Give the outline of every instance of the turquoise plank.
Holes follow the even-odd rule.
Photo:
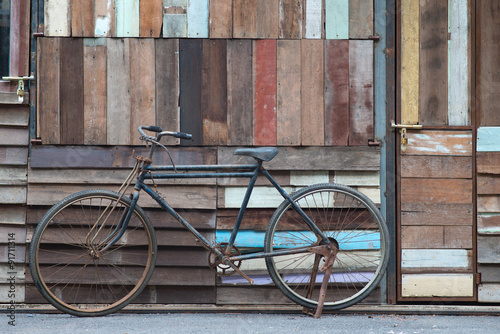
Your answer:
[[[139,37],[139,0],[115,0],[115,25],[116,37]]]
[[[337,234],[330,234],[340,243],[340,250],[373,250],[380,249],[380,235],[378,232],[358,231],[344,231]],[[281,232],[277,232],[275,236],[275,247],[284,248],[300,247],[309,246],[317,240],[316,236],[311,231],[285,231]],[[249,230],[242,230],[238,232],[235,244],[240,248],[262,248],[264,244],[265,232]],[[228,242],[230,237],[231,231],[227,230],[216,231],[216,242]]]
[[[208,26],[209,20],[209,0],[188,0],[187,19],[187,36],[190,38],[208,38],[209,32]]]
[[[500,138],[500,127],[479,127],[477,133],[477,152],[500,152],[500,141],[497,139]]]
[[[326,39],[349,39],[349,0],[325,0],[325,27]]]

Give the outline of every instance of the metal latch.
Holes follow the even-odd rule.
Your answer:
[[[19,101],[20,102],[22,102],[24,97],[25,87],[24,81],[33,80],[34,80],[34,76],[26,76],[20,77],[10,76],[1,77],[3,81],[18,81],[17,93]]]
[[[391,121],[391,128],[395,129],[398,128],[401,135],[401,151],[404,152],[406,151],[406,147],[408,143],[407,130],[408,129],[410,129],[419,130],[423,128],[422,125],[406,124],[396,124],[395,121]]]

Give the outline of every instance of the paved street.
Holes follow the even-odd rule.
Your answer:
[[[321,319],[315,319],[297,314],[258,314],[254,313],[246,314],[209,313],[193,314],[184,313],[158,314],[116,314],[99,318],[80,318],[59,314],[26,314],[20,313],[15,315],[15,327],[8,324],[8,314],[1,313],[0,333],[61,334],[97,333],[116,334],[161,333],[253,333],[384,333],[390,334],[407,333],[451,333],[455,334],[466,333],[470,334],[475,333],[486,334],[499,332],[500,326],[500,317],[492,316],[400,315],[323,315]]]

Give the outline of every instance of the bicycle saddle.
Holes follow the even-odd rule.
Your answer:
[[[266,162],[271,160],[277,155],[279,151],[277,148],[273,147],[263,147],[259,148],[243,148],[237,149],[232,153],[235,155],[241,155],[253,157],[255,159],[261,161],[266,161]]]

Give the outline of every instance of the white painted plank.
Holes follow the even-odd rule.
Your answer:
[[[3,205],[1,210],[0,221],[0,225],[5,224],[7,224],[24,225],[26,220],[26,208],[23,206],[7,206]]]
[[[187,37],[192,38],[208,38],[209,34],[209,0],[188,0],[187,17]]]
[[[248,208],[276,208],[283,202],[283,198],[274,187],[254,187],[250,200],[248,204]],[[228,187],[224,189],[225,203],[225,208],[240,208],[247,188],[245,187]],[[292,189],[289,187],[284,187],[286,192],[291,193]]]
[[[498,139],[500,135],[500,127],[479,127],[477,133],[477,152],[500,152],[500,142]]]
[[[140,13],[139,0],[115,0],[115,20],[116,24],[115,28],[117,37],[139,37],[139,17]]]
[[[380,177],[379,172],[367,171],[368,172],[362,171],[335,171],[335,183],[350,186],[373,186],[377,187],[380,186]]]
[[[27,181],[27,177],[26,168],[24,167],[0,167],[0,182],[3,184],[9,184],[9,183],[13,184],[21,182],[25,182]]]
[[[329,183],[329,171],[290,171],[290,179],[291,185],[296,186],[309,186],[314,184],[323,183]]]
[[[187,0],[163,0],[163,10],[164,14],[163,21],[163,37],[168,38],[174,37],[175,38],[187,37],[187,8],[188,4]]]
[[[322,4],[323,6],[323,0],[306,0],[305,7],[305,33],[304,35],[306,39],[322,39],[322,30],[323,24],[322,15],[323,9]]]
[[[70,20],[71,16],[71,5],[70,0],[46,0],[44,7],[44,34],[46,37],[51,36],[70,36],[71,28]]]
[[[470,258],[467,250],[463,249],[403,249],[402,251],[401,264],[402,268],[468,268],[470,264],[471,258]]]
[[[26,186],[0,186],[0,203],[5,204],[25,204],[27,196]]]
[[[472,297],[474,289],[474,282],[472,274],[402,274],[402,297]]]
[[[448,0],[449,15],[448,16],[448,30],[450,37],[448,43],[448,115],[449,125],[453,125],[458,126],[470,124],[468,115],[469,103],[469,61],[468,57],[470,46],[469,40],[468,13],[468,0]]]
[[[325,0],[325,27],[326,39],[349,39],[349,0]]]
[[[357,190],[361,192],[361,193],[365,195],[372,201],[377,205],[379,205],[381,203],[381,199],[380,188],[378,187],[357,187]]]
[[[500,302],[500,284],[480,284],[478,287],[478,301],[481,302],[487,303],[492,302]]]

